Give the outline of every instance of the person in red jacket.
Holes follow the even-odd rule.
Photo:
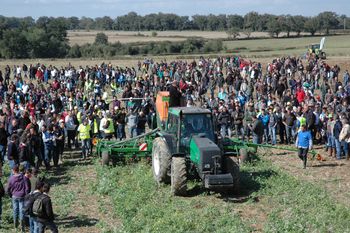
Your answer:
[[[305,98],[306,95],[305,94],[304,90],[302,88],[298,88],[296,93],[296,97],[299,104],[303,102]]]

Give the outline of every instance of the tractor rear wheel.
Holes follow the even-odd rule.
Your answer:
[[[240,164],[244,164],[249,158],[249,155],[247,149],[243,148],[242,147],[239,151],[239,162]]]
[[[171,163],[171,191],[173,195],[178,196],[182,196],[186,195],[187,191],[187,176],[186,161],[184,157],[173,157]]]
[[[154,177],[154,178],[158,184],[164,183],[169,184],[170,182],[170,177],[169,175],[170,171],[171,155],[169,151],[166,143],[161,137],[154,139],[153,143],[152,154],[152,169]]]
[[[101,155],[102,161],[102,165],[109,165],[110,157],[108,151],[102,151]]]
[[[226,156],[224,162],[225,160],[225,164],[224,167],[226,172],[231,174],[233,178],[233,186],[232,190],[235,194],[236,193],[239,191],[240,185],[240,171],[239,166],[236,161],[236,158],[233,156]]]

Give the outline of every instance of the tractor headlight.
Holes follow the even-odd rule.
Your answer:
[[[210,164],[206,164],[205,163],[204,168],[209,169],[210,169]]]

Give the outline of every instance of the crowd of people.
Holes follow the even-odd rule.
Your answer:
[[[305,168],[307,150],[311,149],[313,144],[324,144],[330,156],[336,159],[349,158],[350,129],[348,103],[350,95],[350,78],[347,70],[342,71],[338,65],[331,66],[324,61],[317,59],[304,60],[294,57],[283,57],[275,59],[266,65],[236,56],[222,56],[214,59],[201,57],[193,61],[178,60],[169,62],[165,60],[157,62],[146,58],[132,67],[122,67],[104,63],[95,66],[75,67],[69,64],[65,67],[46,66],[42,64],[19,65],[13,67],[7,66],[0,73],[0,142],[1,164],[7,163],[12,170],[7,190],[12,197],[15,227],[24,217],[23,209],[26,195],[35,193],[48,194],[49,184],[40,182],[36,184],[28,185],[32,173],[41,169],[51,170],[52,166],[59,167],[64,150],[79,149],[84,160],[93,153],[93,138],[121,140],[143,134],[147,128],[154,128],[155,106],[155,98],[158,91],[168,90],[170,94],[170,106],[195,106],[210,109],[213,115],[215,130],[220,137],[238,137],[246,141],[252,139],[254,143],[287,144],[295,143],[300,149],[300,155]],[[47,227],[56,232],[51,205],[48,210],[50,216],[47,220],[37,217],[31,217],[31,233]]]

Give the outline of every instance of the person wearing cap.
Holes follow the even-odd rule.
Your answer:
[[[306,124],[302,124],[301,127],[301,131],[299,131],[296,138],[296,142],[295,144],[298,149],[298,154],[299,158],[303,161],[303,168],[306,169],[308,151],[312,149],[313,143],[311,132],[308,130]]]
[[[91,136],[90,133],[91,129],[88,118],[84,118],[82,122],[79,126],[77,131],[79,132],[78,137],[80,138],[82,147],[82,155],[83,159],[86,159],[90,150],[90,141]]]

